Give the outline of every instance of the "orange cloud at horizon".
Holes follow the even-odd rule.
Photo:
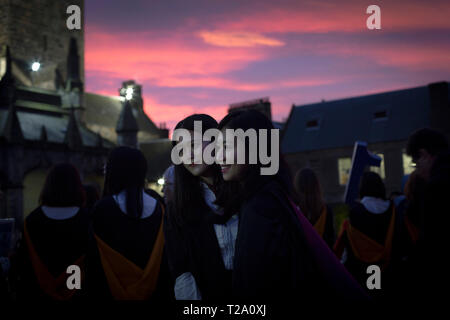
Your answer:
[[[281,46],[285,45],[285,43],[276,39],[265,36],[261,34],[256,33],[242,32],[232,32],[210,31],[202,31],[198,34],[204,41],[206,43],[217,46],[226,47],[246,47],[265,46],[274,47]]]

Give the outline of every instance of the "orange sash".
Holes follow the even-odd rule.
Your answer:
[[[384,245],[382,245],[370,238],[352,226],[347,218],[344,222],[340,234],[334,248],[336,254],[340,259],[344,250],[343,235],[346,233],[353,253],[357,259],[363,262],[372,264],[376,263],[380,263],[383,270],[388,264],[390,259],[392,248],[392,242],[395,224],[395,209],[393,205],[393,210]]]
[[[77,290],[73,289],[73,290],[68,289],[66,283],[68,274],[64,272],[56,278],[52,275],[39,257],[33,245],[28,232],[26,220],[25,219],[24,226],[24,235],[28,248],[32,265],[39,285],[44,292],[48,295],[54,299],[59,300],[70,300],[73,296]],[[81,274],[81,281],[83,281],[84,275],[84,266],[85,254],[78,259],[73,264],[79,266],[82,271]]]
[[[96,234],[95,237],[99,251],[102,264],[107,281],[113,297],[117,300],[144,300],[150,298],[156,288],[161,263],[164,244],[163,224],[162,220],[153,249],[148,262],[144,270],[137,266],[122,255],[110,247],[101,239]]]
[[[314,228],[318,233],[322,238],[325,230],[327,211],[326,206],[324,206],[324,207],[319,218],[314,225]]]

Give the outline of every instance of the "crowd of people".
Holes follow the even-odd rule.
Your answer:
[[[417,166],[405,185],[404,196],[396,194],[396,199],[388,199],[383,181],[377,173],[367,171],[362,177],[358,201],[350,208],[348,217],[337,231],[332,208],[326,204],[316,172],[309,168],[302,168],[293,178],[281,154],[279,171],[274,175],[260,175],[260,169],[265,165],[259,161],[255,164],[184,163],[170,166],[164,174],[163,197],[146,186],[147,161],[138,149],[120,146],[112,150],[106,163],[103,193],[90,185],[83,185],[76,167],[68,162],[55,165],[49,172],[40,196],[40,205],[25,218],[21,240],[10,259],[9,271],[3,270],[0,282],[1,299],[66,300],[136,300],[273,301],[297,299],[316,301],[384,301],[396,296],[411,297],[420,295],[427,281],[429,264],[425,235],[429,236],[428,218],[444,208],[450,182],[450,161],[449,146],[445,136],[436,131],[425,128],[412,133],[407,144],[407,152]],[[231,113],[219,122],[206,114],[194,114],[179,122],[175,129],[185,129],[194,134],[194,121],[202,121],[202,133],[209,129],[274,129],[271,121],[258,111],[249,110]],[[381,269],[382,289],[369,290],[367,286],[367,267],[377,265]],[[81,288],[69,289],[67,267],[77,265],[81,271]],[[213,142],[203,141],[203,149]]]

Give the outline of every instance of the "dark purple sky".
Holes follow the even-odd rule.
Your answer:
[[[219,120],[224,116],[230,103],[267,96],[271,99],[274,118],[279,121],[287,117],[293,103],[302,104],[422,85],[437,81],[450,80],[450,1],[398,0],[394,1],[334,0],[276,0],[239,1],[221,0],[169,0],[165,1],[133,0],[98,0],[85,2],[86,25],[85,34],[85,60],[87,91],[116,95],[122,81],[133,79],[143,85],[145,111],[157,123],[166,122],[170,129],[185,116],[194,113],[208,113]],[[366,26],[366,7],[375,3],[381,7],[381,30],[368,30]]]

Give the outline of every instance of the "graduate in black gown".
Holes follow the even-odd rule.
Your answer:
[[[267,150],[272,153],[273,164],[262,165],[260,156],[256,164],[249,164],[249,140],[245,138],[246,164],[222,164],[222,173],[225,181],[238,182],[240,189],[223,203],[226,211],[239,211],[239,227],[235,251],[232,287],[234,297],[244,300],[257,301],[270,301],[287,300],[306,301],[365,300],[365,294],[337,259],[327,245],[293,203],[291,179],[286,166],[279,155],[279,148],[272,149],[272,143],[280,143],[277,139],[270,139],[273,124],[261,113],[254,110],[230,113],[218,124],[224,135],[226,129],[256,129],[268,129]],[[271,175],[261,175],[261,168],[274,165],[278,156],[280,169]],[[225,135],[225,145],[224,160],[228,157],[236,157],[235,148],[229,148],[234,142],[228,141]],[[262,137],[257,137],[258,142],[252,142],[253,146],[260,145]]]
[[[163,222],[164,210],[164,203],[144,191],[147,168],[147,162],[140,150],[127,147],[119,147],[111,151],[107,162],[104,191],[104,196],[95,206],[92,213],[92,226],[93,236],[90,245],[89,261],[87,267],[87,277],[89,296],[96,299],[134,300],[166,300],[172,298],[169,272],[164,250]]]
[[[315,172],[309,168],[304,168],[297,173],[295,180],[295,187],[298,197],[298,204],[301,210],[319,234],[323,238],[330,248],[332,248],[336,239],[335,235],[334,216],[331,207],[325,204],[323,197],[319,180]]]
[[[222,179],[219,166],[215,164],[209,165],[204,163],[194,164],[190,156],[188,162],[174,165],[174,186],[172,186],[173,193],[167,198],[169,210],[165,224],[165,232],[169,263],[175,284],[174,290],[177,300],[195,300],[222,301],[230,298],[231,292],[231,272],[233,265],[234,247],[237,231],[237,216],[225,216],[220,208],[214,204]],[[190,139],[194,139],[194,121],[202,122],[202,135],[207,129],[217,128],[217,122],[210,116],[203,114],[194,114],[179,122],[175,128],[188,130],[190,134]],[[198,144],[202,151],[213,142],[203,141]]]
[[[381,290],[371,290],[370,293],[375,297],[382,299],[387,297],[387,293],[392,285],[392,257],[397,221],[394,203],[386,198],[386,193],[384,184],[380,176],[374,172],[365,172],[361,180],[359,195],[361,200],[353,205],[350,211],[348,220],[344,222],[342,231],[336,245],[336,249],[344,264],[349,271],[362,286],[365,286],[368,277],[367,270],[368,266],[372,265],[376,265],[380,268],[382,283]]]
[[[81,299],[86,296],[85,277],[85,268],[88,243],[88,233],[89,219],[87,210],[83,208],[85,201],[85,195],[77,169],[72,164],[64,163],[55,166],[50,170],[46,178],[44,186],[40,196],[40,206],[29,214],[24,223],[23,237],[18,256],[18,300],[26,299],[41,300],[73,300]],[[66,272],[70,265],[77,265],[80,269],[80,289],[68,289],[66,283],[68,276]]]

